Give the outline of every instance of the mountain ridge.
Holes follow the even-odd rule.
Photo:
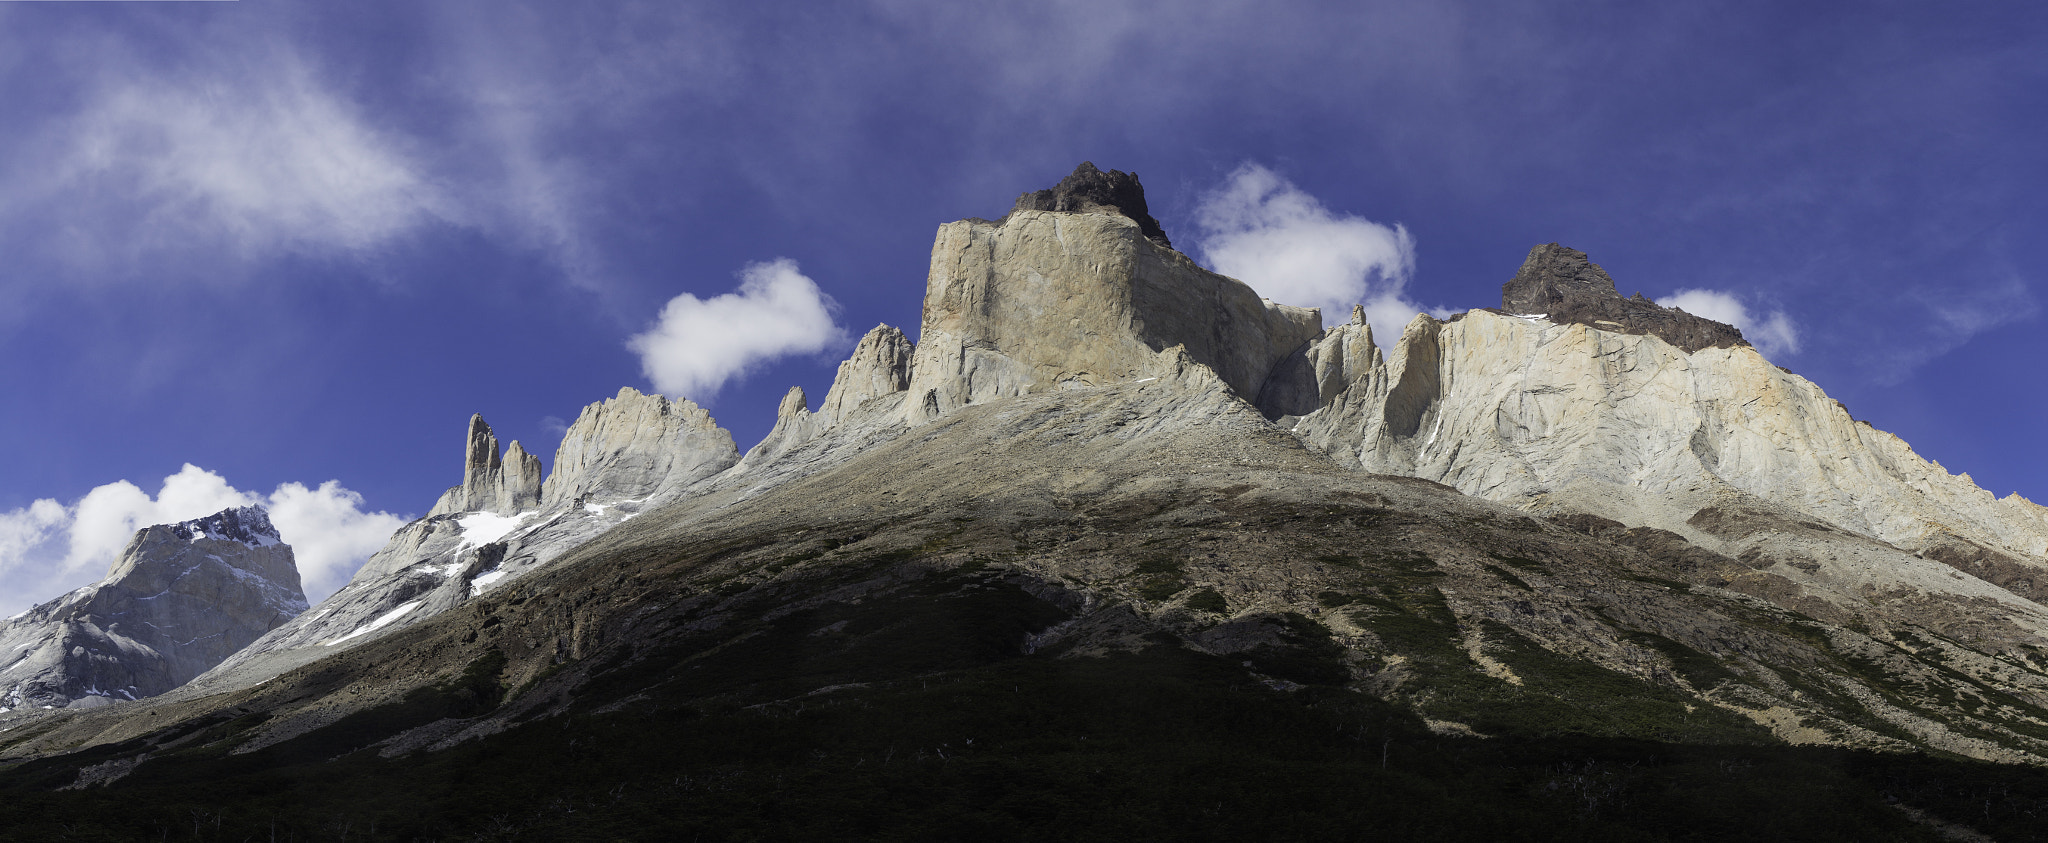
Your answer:
[[[1420,314],[1383,353],[1361,309],[1326,331],[1318,311],[1273,303],[1150,238],[1126,210],[1098,203],[939,226],[916,340],[885,324],[862,338],[815,413],[801,388],[784,395],[773,431],[744,455],[701,407],[627,389],[578,416],[549,476],[506,512],[506,474],[487,424],[471,419],[459,500],[407,526],[339,593],[188,685],[150,702],[13,723],[0,736],[0,756],[80,787],[167,776],[226,758],[241,777],[353,757],[403,763],[608,723],[734,723],[767,733],[834,704],[865,705],[918,684],[982,689],[977,678],[1189,658],[1260,706],[1379,704],[1431,740],[1553,741],[1576,735],[1670,746],[1816,746],[2048,765],[2048,609],[2034,600],[2048,517],[2023,499],[2001,500],[1921,459],[1744,343],[1676,345],[1723,334],[1669,312],[1644,310],[1640,333],[1479,308],[1445,321]],[[1529,264],[1584,255],[1552,245],[1533,250]],[[804,767],[831,782],[854,773]]]

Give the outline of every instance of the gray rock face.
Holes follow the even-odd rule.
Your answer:
[[[544,503],[554,505],[580,498],[609,500],[647,497],[669,489],[677,489],[730,468],[740,457],[729,432],[717,426],[707,411],[687,399],[670,400],[660,395],[645,395],[629,387],[621,389],[615,398],[587,406],[567,431],[556,455],[553,474],[547,479]]]
[[[1161,350],[1179,345],[1242,396],[1257,398],[1277,371],[1321,332],[1319,311],[1267,302],[1241,282],[1204,270],[1185,256],[1145,239],[1139,224],[1120,214],[1016,210],[999,224],[969,219],[941,226],[935,241],[905,410],[908,422],[919,424],[968,404],[1073,386],[1092,386],[1133,379]]]
[[[1024,193],[1015,203],[1012,211],[1047,211],[1065,213],[1115,213],[1126,217],[1139,224],[1143,236],[1160,246],[1171,249],[1171,243],[1158,222],[1149,214],[1143,189],[1137,174],[1111,170],[1105,173],[1090,162],[1084,162],[1052,189]]]
[[[102,581],[36,607],[0,626],[0,709],[80,708],[160,694],[182,685],[308,608],[290,547],[282,543],[261,507],[247,507],[175,524],[152,526],[138,532]]]
[[[430,515],[477,511],[509,514],[536,507],[542,497],[542,468],[538,458],[527,453],[515,439],[501,458],[497,437],[480,415],[473,415],[469,423],[462,484],[449,489],[430,511]]]
[[[1737,328],[1676,309],[1665,308],[1641,297],[1622,298],[1612,278],[1582,252],[1552,243],[1534,247],[1516,275],[1503,286],[1503,309],[1514,315],[1538,315],[1555,324],[1580,324],[1610,332],[1656,336],[1688,353],[1707,348],[1724,348],[1748,345]]]

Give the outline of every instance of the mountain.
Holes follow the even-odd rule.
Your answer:
[[[1811,383],[1769,363],[1732,328],[1622,295],[1583,253],[1541,245],[1504,289],[1503,309],[1414,319],[1383,355],[1362,315],[1324,331],[1320,312],[1277,304],[1173,251],[1122,173],[1085,166],[1048,196],[1027,193],[1005,217],[939,226],[916,340],[885,324],[863,337],[818,408],[792,388],[768,437],[745,453],[695,404],[627,391],[582,412],[537,493],[529,460],[471,419],[461,485],[397,536],[342,591],[187,685],[146,702],[27,717],[0,731],[0,824],[51,835],[93,805],[107,833],[146,836],[203,815],[234,840],[279,823],[303,837],[1113,838],[1748,839],[2035,839],[2048,779],[2048,611],[2031,595],[2044,552],[2041,508],[1988,495],[1850,416]]]
[[[187,682],[308,608],[290,547],[281,542],[264,509],[254,506],[228,509],[204,518],[138,530],[105,578],[0,623],[0,710],[83,709],[161,694]]]
[[[624,388],[614,398],[587,406],[567,431],[557,453],[554,474],[542,483],[539,464],[515,440],[501,457],[495,433],[479,415],[470,419],[465,440],[462,484],[448,489],[427,516],[404,526],[343,588],[314,608],[242,648],[192,685],[195,690],[243,687],[442,613],[547,563],[618,524],[665,503],[690,484],[731,467],[739,457],[728,432],[716,427],[707,413],[687,400],[673,401]]]

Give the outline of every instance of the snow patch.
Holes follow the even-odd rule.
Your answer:
[[[498,541],[514,531],[537,512],[529,511],[515,516],[504,516],[487,512],[478,512],[463,516],[456,521],[464,534],[459,550],[491,543]]]
[[[493,570],[478,576],[471,580],[470,591],[472,596],[477,596],[481,594],[485,587],[502,579],[508,574],[502,570]]]
[[[343,636],[324,642],[323,646],[333,646],[353,638],[373,632],[395,622],[421,605],[422,601],[416,600],[400,605],[366,624]]]

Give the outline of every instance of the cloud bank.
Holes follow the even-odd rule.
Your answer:
[[[1334,212],[1284,178],[1259,164],[1245,164],[1232,173],[1221,186],[1205,196],[1196,212],[1201,254],[1214,270],[1246,282],[1263,295],[1281,303],[1322,308],[1325,325],[1348,320],[1352,306],[1362,304],[1382,346],[1394,341],[1408,321],[1426,309],[1407,298],[1404,291],[1415,266],[1415,243],[1406,229]]]
[[[627,346],[640,356],[643,373],[660,393],[708,402],[727,381],[741,377],[774,360],[793,355],[819,353],[844,342],[846,332],[833,321],[837,305],[788,258],[745,266],[738,291],[703,300],[685,292],[669,301],[652,327],[628,340]]]
[[[306,594],[314,603],[336,591],[406,520],[389,512],[365,512],[361,495],[331,480],[311,489],[299,483],[283,483],[267,496],[235,489],[220,475],[188,463],[177,473],[165,478],[155,496],[125,480],[98,486],[69,506],[52,499],[38,499],[26,507],[0,514],[0,611],[10,615],[102,578],[134,535],[142,527],[204,517],[229,507],[264,505],[284,542],[292,546]]]
[[[1783,310],[1774,310],[1766,314],[1754,314],[1735,296],[1726,292],[1704,289],[1681,289],[1671,296],[1657,299],[1656,303],[1662,306],[1680,308],[1689,313],[1731,325],[1742,331],[1744,337],[1766,356],[1798,353],[1800,346],[1799,332],[1789,316]]]

